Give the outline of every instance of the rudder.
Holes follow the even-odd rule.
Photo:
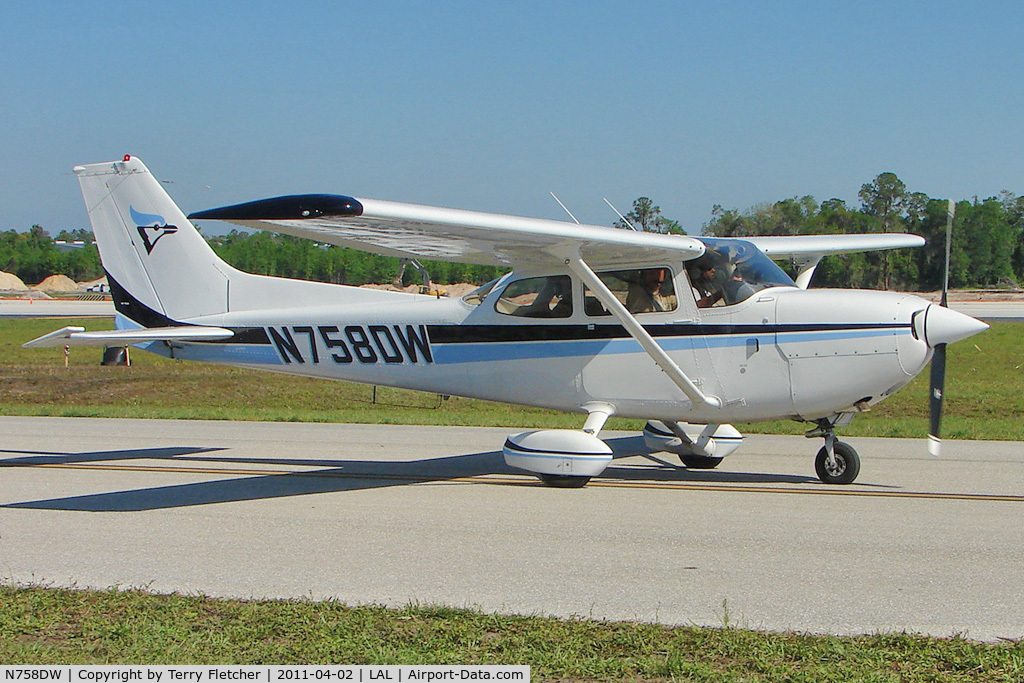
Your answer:
[[[114,290],[121,289],[137,302],[175,321],[200,316],[227,312],[229,281],[236,270],[221,260],[139,159],[127,155],[122,161],[76,166],[73,171],[78,176],[102,262]]]

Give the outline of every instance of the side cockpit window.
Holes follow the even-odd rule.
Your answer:
[[[495,304],[495,310],[499,313],[506,315],[535,318],[566,318],[572,315],[571,279],[566,275],[529,278],[511,282],[503,291]]]
[[[656,268],[634,269],[600,272],[598,276],[605,285],[626,308],[632,314],[674,311],[677,307],[677,303],[671,270],[664,267]],[[584,291],[584,311],[590,316],[606,316],[611,314],[587,286]]]

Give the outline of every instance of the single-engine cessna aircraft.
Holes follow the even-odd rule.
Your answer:
[[[609,415],[649,419],[643,435],[651,450],[675,452],[689,468],[713,468],[740,445],[743,437],[730,423],[790,418],[814,423],[810,435],[825,438],[814,465],[822,482],[852,483],[861,468],[856,450],[835,438],[834,429],[904,386],[927,365],[935,350],[986,329],[985,323],[909,294],[874,291],[807,289],[816,265],[825,254],[921,246],[923,238],[906,234],[761,237],[722,239],[645,233],[605,227],[324,194],[276,197],[184,215],[138,158],[126,155],[123,160],[75,167],[117,310],[116,331],[89,331],[71,326],[24,344],[30,347],[66,345],[135,345],[165,356],[538,406],[581,414],[582,430],[538,430],[509,436],[503,450],[506,462],[554,486],[580,487],[610,464],[613,451],[598,436]],[[219,259],[188,219],[220,220],[392,256],[511,266],[513,271],[461,298],[448,299],[254,275],[236,269]],[[772,259],[791,259],[799,272],[795,282]]]

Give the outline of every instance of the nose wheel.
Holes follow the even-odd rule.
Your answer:
[[[823,483],[832,484],[849,484],[854,482],[860,472],[860,458],[858,453],[851,445],[837,440],[834,431],[836,423],[825,418],[816,421],[817,427],[805,433],[808,438],[824,437],[824,445],[817,453],[815,459],[815,469],[819,478]]]
[[[836,440],[833,433],[829,433],[825,438],[826,444],[818,452],[815,459],[815,469],[818,476],[823,483],[832,484],[849,484],[854,482],[860,472],[860,457],[856,450],[847,443]]]

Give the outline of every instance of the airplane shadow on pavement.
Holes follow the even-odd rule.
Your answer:
[[[20,451],[0,451],[4,453],[20,453],[23,457],[0,459],[0,467],[65,466],[98,464],[114,461],[147,460],[171,460],[188,474],[201,467],[211,476],[218,476],[216,468],[221,466],[230,477],[216,480],[4,504],[0,507],[10,508],[106,512],[133,512],[324,493],[335,493],[454,480],[487,475],[525,475],[523,471],[506,466],[500,451],[493,451],[408,461],[325,460],[231,457],[227,448],[201,448],[173,447],[77,453],[51,453]],[[817,483],[817,479],[798,476],[704,470],[691,471],[653,458],[628,465],[610,465],[599,479],[624,481],[777,484]],[[619,437],[607,439],[616,459],[647,454],[641,437]],[[257,467],[319,467],[312,471],[258,473]],[[542,486],[537,479],[524,478],[520,481],[496,480],[495,485]],[[243,474],[228,468],[249,465],[254,468]],[[165,471],[174,474],[174,468],[168,467]],[[131,463],[121,465],[129,470]]]

